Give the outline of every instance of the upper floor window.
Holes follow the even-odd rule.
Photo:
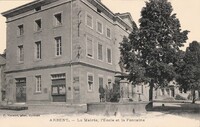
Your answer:
[[[19,25],[18,28],[18,36],[20,36],[24,34],[24,28],[23,24],[21,25]]]
[[[62,25],[62,14],[60,13],[58,13],[54,15],[55,25],[55,26],[59,26]]]
[[[97,48],[98,52],[98,60],[101,60],[102,62],[103,58],[103,45],[100,43],[98,43],[98,50]]]
[[[36,48],[35,47],[36,52],[35,50],[36,55],[36,59],[41,59],[41,41],[37,41],[39,42],[35,42]]]
[[[61,56],[62,54],[62,42],[61,37],[55,37],[56,47],[56,56]]]
[[[19,56],[19,62],[23,62],[24,60],[24,50],[23,45],[19,45],[21,46],[18,46]]]
[[[93,28],[93,18],[90,14],[86,14],[86,23],[88,27]]]
[[[92,38],[88,37],[87,36],[86,41],[87,45],[86,43],[87,49],[86,53],[88,55],[86,56],[93,58],[93,42]]]
[[[108,63],[112,63],[112,52],[111,48],[107,48],[106,52],[107,56],[107,61]]]
[[[42,88],[41,80],[41,76],[37,76],[35,77],[36,81],[36,92],[41,92]]]
[[[106,36],[109,38],[111,38],[111,32],[110,28],[106,28]]]
[[[88,91],[92,91],[93,90],[94,78],[93,74],[89,73],[87,75],[88,89]]]
[[[41,23],[41,19],[37,19],[39,20],[35,20],[35,31],[40,31],[42,27]]]
[[[98,31],[101,35],[103,32],[103,24],[99,21],[97,21],[97,33]]]

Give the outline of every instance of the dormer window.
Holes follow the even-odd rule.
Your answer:
[[[101,11],[98,7],[97,9],[97,12],[100,13],[101,13]]]
[[[41,6],[37,7],[35,9],[36,12],[41,10]]]

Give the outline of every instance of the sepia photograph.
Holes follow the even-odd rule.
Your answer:
[[[186,1],[180,0],[0,0],[0,102],[0,127],[77,127],[81,126],[86,127],[122,127],[126,126],[135,127],[200,127],[200,29],[200,0],[194,0]]]

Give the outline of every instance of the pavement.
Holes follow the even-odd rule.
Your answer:
[[[96,127],[100,126],[113,127],[113,126],[118,127],[124,126],[145,127],[174,127],[172,126],[179,127],[200,127],[200,113],[196,110],[192,110],[200,106],[200,104],[180,103],[172,103],[154,102],[154,110],[144,113],[140,114],[136,114],[129,116],[122,116],[119,114],[116,116],[100,116],[90,115],[86,113],[87,108],[86,105],[72,105],[68,104],[42,105],[44,104],[38,105],[29,105],[27,110],[16,111],[10,110],[0,110],[0,127],[25,127],[29,126],[40,127],[62,127],[71,126],[69,127],[78,126],[85,126],[92,127],[92,126]],[[186,106],[189,110],[183,110],[180,108]]]

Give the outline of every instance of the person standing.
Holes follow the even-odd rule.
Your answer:
[[[103,102],[104,98],[105,91],[102,85],[100,85],[99,90],[99,94],[100,102]]]

